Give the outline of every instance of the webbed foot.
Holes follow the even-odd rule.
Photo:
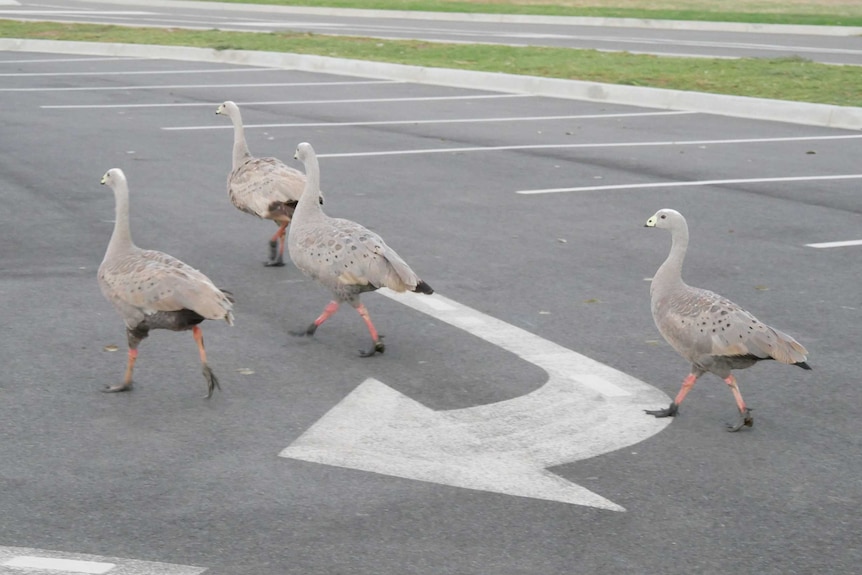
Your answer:
[[[311,323],[306,329],[302,330],[294,330],[288,331],[291,335],[299,337],[310,337],[314,335],[318,326],[314,323]]]
[[[221,389],[219,383],[218,379],[208,365],[204,363],[202,371],[204,377],[207,383],[208,392],[205,398],[207,399],[211,398],[215,389]]]
[[[274,240],[269,241],[269,260],[263,264],[267,267],[281,267],[285,265],[283,259],[283,255],[279,253],[277,248],[279,244]]]
[[[125,382],[114,386],[106,385],[101,391],[104,393],[110,393],[130,391],[132,389],[133,383],[132,381]]]
[[[370,357],[378,353],[382,354],[385,350],[385,347],[382,341],[383,335],[379,333],[379,338],[370,349],[366,350],[359,350],[360,357]]]
[[[655,410],[644,410],[645,413],[651,415],[655,416],[656,418],[673,417],[677,415],[678,411],[679,405],[673,402],[672,402],[668,408]]]
[[[728,432],[735,432],[740,430],[744,427],[749,427],[749,428],[753,426],[753,417],[751,414],[751,409],[746,407],[745,411],[740,413],[739,418],[736,424],[726,424]]]

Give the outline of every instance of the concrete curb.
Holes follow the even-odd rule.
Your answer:
[[[122,44],[1,38],[0,50],[12,51],[170,59],[255,66],[329,73],[485,90],[675,110],[684,110],[737,117],[855,130],[862,129],[862,108],[754,98],[548,78],[406,65],[298,54],[152,45]]]
[[[731,22],[659,20],[627,18],[583,17],[474,13],[428,12],[385,10],[354,9],[300,6],[285,6],[212,2],[189,0],[147,0],[146,6],[184,8],[226,12],[237,11],[266,13],[361,17],[366,18],[412,19],[448,21],[512,23],[639,28],[715,31],[838,36],[853,36],[862,35],[862,28],[855,27],[803,25],[758,24]],[[142,6],[142,0],[92,0],[96,2],[108,4]]]

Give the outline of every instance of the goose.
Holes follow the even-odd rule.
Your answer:
[[[227,115],[233,123],[234,137],[231,171],[228,176],[227,185],[229,197],[234,206],[240,210],[260,218],[274,221],[279,227],[269,242],[269,259],[264,265],[268,267],[284,267],[284,248],[286,228],[290,222],[296,205],[304,189],[305,177],[303,173],[291,167],[274,157],[255,158],[250,152],[245,137],[241,115],[238,105],[232,101],[225,101],[216,109],[216,115]],[[319,201],[323,203],[322,195]]]
[[[203,375],[208,388],[207,398],[211,397],[215,388],[220,388],[218,379],[208,365],[200,323],[206,319],[223,320],[233,326],[233,298],[231,294],[219,289],[200,271],[163,252],[138,248],[132,240],[129,224],[129,190],[126,177],[121,169],[112,168],[102,177],[101,184],[110,186],[115,196],[115,225],[104,258],[98,270],[98,282],[103,294],[123,319],[126,326],[128,346],[128,360],[124,378],[121,384],[105,387],[104,392],[118,392],[130,390],[133,384],[132,377],[140,342],[154,329],[166,329],[174,331],[191,330],[199,351]]]
[[[677,210],[661,209],[646,221],[645,226],[670,230],[672,240],[670,253],[653,278],[650,289],[652,315],[657,328],[664,338],[680,355],[691,363],[691,369],[675,399],[667,409],[644,410],[648,414],[659,418],[677,416],[680,405],[699,377],[708,372],[721,377],[733,393],[739,412],[739,422],[727,426],[730,432],[753,426],[753,418],[743,399],[732,370],[747,368],[762,360],[772,360],[810,370],[807,360],[807,350],[792,337],[763,323],[752,314],[731,301],[711,291],[688,286],[681,278],[681,269],[690,238],[685,218]]]
[[[409,291],[432,295],[433,289],[416,275],[404,260],[375,233],[355,222],[345,219],[328,217],[323,211],[318,200],[320,177],[319,164],[312,145],[304,142],[298,145],[295,157],[303,163],[306,173],[305,188],[294,213],[287,240],[290,258],[302,272],[331,290],[334,298],[324,309],[321,315],[304,330],[291,332],[298,336],[312,336],[318,327],[337,311],[341,303],[347,302],[359,313],[369,330],[373,344],[369,350],[359,350],[362,358],[385,352],[385,347],[365,307],[360,301],[360,294],[384,287],[400,292]]]

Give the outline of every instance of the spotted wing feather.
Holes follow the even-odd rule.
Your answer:
[[[684,291],[673,293],[657,302],[654,311],[657,326],[662,334],[680,354],[696,364],[703,364],[705,357],[750,357],[760,359],[771,359],[790,364],[804,361],[807,351],[791,337],[761,322],[752,314],[731,301],[711,291],[688,287]]]
[[[261,218],[278,220],[286,212],[282,205],[290,206],[290,211],[285,217],[289,218],[304,189],[305,177],[303,173],[288,166],[276,158],[266,157],[250,159],[231,172],[228,178],[228,191],[231,201],[238,209]]]
[[[332,289],[339,289],[349,286],[371,289],[386,287],[399,292],[414,288],[420,280],[399,255],[375,233],[355,222],[345,219],[324,217],[324,223],[293,230],[297,237],[297,244],[301,249],[292,255],[297,266],[308,275],[320,281]]]
[[[126,320],[127,325],[134,326],[146,316],[156,312],[189,309],[208,319],[224,319],[232,325],[232,304],[228,296],[220,290],[200,271],[169,255],[155,250],[134,250],[121,257],[102,264],[99,271],[99,282],[103,292]]]

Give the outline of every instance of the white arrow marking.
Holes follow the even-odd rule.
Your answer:
[[[823,248],[844,247],[862,245],[862,240],[851,240],[847,241],[838,241],[832,242],[816,243],[806,244],[807,247],[817,248],[821,249]]]
[[[103,574],[113,569],[117,565],[110,563],[64,559],[50,558],[34,556],[18,556],[2,564],[7,566],[23,569],[27,568],[37,570],[48,570],[90,574]]]
[[[136,560],[113,557],[106,557],[77,553],[55,551],[40,549],[0,546],[0,573],[12,573],[22,575],[60,573],[69,575],[76,574],[157,575],[199,575],[208,569],[206,568]]]
[[[279,454],[283,457],[478,490],[556,501],[620,511],[624,508],[545,469],[554,466],[584,459],[632,445],[660,432],[671,420],[643,416],[643,408],[669,403],[670,398],[655,388],[611,367],[439,295],[395,294],[387,289],[377,292],[499,346],[544,369],[550,377],[544,386],[522,397],[481,406],[436,412],[370,377]]]

